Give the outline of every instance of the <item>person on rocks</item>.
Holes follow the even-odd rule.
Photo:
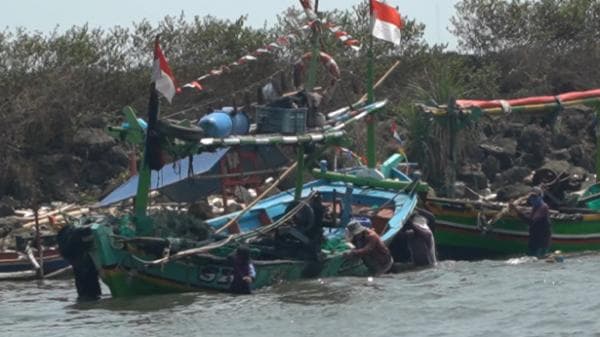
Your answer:
[[[233,279],[230,287],[230,291],[237,294],[252,294],[252,284],[256,277],[256,274],[254,266],[250,258],[250,249],[246,246],[241,246],[236,249],[235,255],[232,257],[233,263]]]
[[[345,254],[346,256],[355,257],[360,257],[371,273],[378,276],[387,272],[390,270],[394,262],[389,250],[376,232],[363,226],[357,220],[351,220],[348,224],[346,228],[349,239],[355,248]]]
[[[549,214],[549,208],[543,199],[543,193],[542,189],[538,187],[534,187],[528,197],[527,202],[531,207],[531,212],[525,213],[513,203],[509,203],[509,207],[516,212],[519,217],[528,224],[529,228],[528,251],[528,256],[534,256],[539,258],[543,257],[548,253],[551,241],[551,224]]]
[[[415,214],[407,222],[400,231],[399,235],[405,238],[411,258],[411,262],[414,267],[421,267],[434,266],[436,263],[436,253],[434,236],[427,224],[427,219],[419,214]]]

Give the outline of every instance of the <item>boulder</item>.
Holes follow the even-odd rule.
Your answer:
[[[516,166],[505,171],[497,175],[494,181],[494,187],[497,188],[507,185],[518,183],[521,183],[525,178],[531,174],[531,170],[526,167]]]
[[[481,144],[480,147],[483,151],[489,155],[494,156],[498,161],[499,165],[501,169],[505,169],[511,167],[513,164],[513,158],[517,152],[517,144],[516,140],[508,138],[497,138],[488,141]]]
[[[466,169],[462,169],[458,172],[457,177],[461,181],[462,181],[470,188],[474,190],[479,190],[488,187],[488,183],[486,175],[480,170],[468,168]]]
[[[577,138],[572,136],[572,135],[562,132],[558,133],[553,133],[551,137],[551,145],[556,149],[564,149],[577,143]]]
[[[510,122],[505,124],[503,135],[505,137],[518,138],[521,134],[521,133],[525,126],[523,123],[514,122]]]
[[[531,161],[537,162],[538,161],[542,161],[547,153],[549,148],[547,133],[541,126],[535,125],[529,125],[525,127],[517,141],[517,149],[522,152],[527,153],[531,155]]]
[[[548,157],[553,160],[560,160],[569,161],[571,158],[571,156],[568,149],[567,148],[563,148],[561,149],[552,151],[549,155]]]
[[[595,171],[595,160],[594,162],[595,149],[589,145],[583,144],[578,144],[569,148],[569,152],[571,156],[571,161],[574,165],[582,167],[589,171]]]
[[[14,216],[10,216],[6,217],[1,217],[0,220],[0,238],[4,237],[14,230],[20,227],[21,223],[19,218]]]
[[[512,201],[515,199],[525,195],[531,191],[531,186],[526,185],[522,183],[518,183],[516,184],[500,186],[496,191],[496,199],[499,201]]]
[[[4,217],[14,215],[14,208],[11,206],[7,204],[0,202],[0,217]]]
[[[84,158],[94,160],[98,159],[100,155],[106,152],[116,144],[115,140],[107,134],[105,130],[98,128],[83,128],[76,131],[72,145],[75,153]]]
[[[500,163],[498,159],[494,156],[487,156],[482,163],[481,168],[482,171],[490,181],[493,181],[498,173],[500,172]]]
[[[11,216],[15,214],[14,211],[15,207],[19,204],[11,197],[7,196],[3,196],[0,200],[0,217],[4,217]]]

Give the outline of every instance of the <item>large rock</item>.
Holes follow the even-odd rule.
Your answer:
[[[561,149],[552,151],[549,155],[549,158],[553,160],[560,160],[569,161],[571,158],[571,156],[568,149],[564,148]]]
[[[482,171],[475,168],[463,168],[458,172],[457,176],[458,180],[462,181],[470,188],[474,190],[478,190],[483,189],[488,187],[487,177]]]
[[[17,217],[11,216],[7,216],[9,217],[1,217],[0,220],[0,238],[4,237],[8,234],[13,230],[21,226],[20,219]]]
[[[525,126],[523,123],[514,122],[510,122],[505,124],[503,135],[505,137],[518,138],[521,134]]]
[[[73,147],[76,153],[81,157],[93,160],[98,159],[100,155],[106,152],[116,144],[115,140],[107,134],[105,130],[97,128],[84,128],[78,130],[73,139]]]
[[[525,167],[516,166],[505,171],[497,175],[494,181],[494,187],[496,188],[511,184],[520,183],[528,176],[531,174],[531,170],[529,168]]]
[[[584,168],[589,171],[595,171],[595,165],[594,156],[596,150],[592,147],[585,144],[577,144],[568,149],[571,156],[571,162],[576,165]]]
[[[561,133],[553,133],[551,137],[551,144],[554,148],[559,149],[564,149],[577,143],[577,138],[572,136],[573,135],[563,132],[559,132]]]
[[[538,163],[543,162],[544,158],[548,151],[549,147],[547,133],[544,129],[537,125],[528,125],[522,132],[517,142],[517,149],[531,156],[524,156],[530,163],[526,166],[535,167]]]
[[[495,197],[499,201],[511,201],[525,195],[531,191],[531,186],[526,185],[522,183],[517,184],[500,186],[496,191],[497,196]]]
[[[0,217],[2,217],[11,216],[15,214],[14,211],[15,207],[18,206],[18,202],[16,201],[11,197],[7,196],[3,196],[0,200]]]
[[[98,161],[96,162],[87,162],[84,166],[82,172],[82,182],[93,185],[102,185],[108,182],[117,175],[122,172],[122,167],[115,165],[108,161]]]
[[[14,215],[14,208],[11,206],[0,201],[0,217],[4,217]]]
[[[482,163],[482,168],[481,166],[482,171],[490,181],[493,181],[498,173],[500,172],[500,163],[498,159],[494,156],[487,156]]]
[[[494,156],[498,161],[499,165],[501,169],[505,169],[511,167],[513,164],[513,158],[517,152],[517,141],[513,139],[509,138],[494,138],[496,139],[489,140],[481,144],[480,147],[483,151],[489,155]]]

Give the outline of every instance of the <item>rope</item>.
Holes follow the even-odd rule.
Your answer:
[[[317,193],[313,191],[305,200],[301,200],[298,205],[293,208],[293,209],[280,219],[274,223],[254,230],[244,234],[237,234],[231,235],[224,239],[215,243],[179,252],[174,255],[168,255],[160,259],[154,260],[145,260],[132,254],[131,257],[137,261],[146,265],[157,265],[180,259],[186,257],[205,253],[211,250],[222,247],[233,241],[243,240],[263,234],[277,228],[286,222],[299,212],[304,206],[308,204],[306,200],[310,200]]]
[[[255,88],[263,83],[268,80],[279,74],[284,72],[287,67],[285,68],[281,68],[270,75],[259,80],[254,82],[247,86],[232,92],[227,95],[223,95],[215,98],[205,103],[191,106],[191,107],[172,113],[161,118],[166,119],[178,115],[184,114],[193,111],[197,111],[201,109],[223,100],[237,94],[244,92],[253,88]]]

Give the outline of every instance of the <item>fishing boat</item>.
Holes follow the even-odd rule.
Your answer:
[[[5,249],[0,251],[0,280],[28,280],[38,278],[42,275],[39,271],[43,271],[43,277],[52,277],[64,274],[70,269],[69,263],[61,256],[56,246],[55,235],[47,235],[40,238],[42,244],[43,258],[40,255],[37,248],[32,247],[33,237],[25,238],[21,236],[15,236],[17,244],[16,249]]]
[[[136,126],[131,137],[126,129],[123,138],[146,138],[143,164],[136,181],[137,189],[134,200],[134,213],[123,217],[97,216],[83,217],[62,229],[60,244],[63,255],[73,263],[79,297],[96,298],[99,294],[98,275],[115,297],[202,290],[228,290],[232,281],[232,263],[228,258],[239,245],[248,245],[256,270],[256,278],[252,286],[258,288],[285,281],[309,277],[354,276],[366,275],[367,269],[361,260],[343,253],[349,249],[345,241],[345,227],[352,218],[375,230],[388,245],[414,212],[417,202],[417,191],[421,185],[418,181],[394,182],[392,187],[377,174],[369,174],[374,168],[374,122],[369,120],[369,166],[339,174],[327,171],[327,162],[320,162],[319,180],[304,184],[304,172],[328,145],[340,144],[345,127],[384,107],[387,101],[366,100],[328,114],[331,118],[313,129],[306,127],[306,108],[282,108],[278,106],[264,108],[256,129],[268,132],[264,134],[209,136],[205,127],[158,119],[158,85],[152,84],[150,92],[147,129],[143,135]],[[296,162],[288,167],[275,182],[243,210],[209,220],[203,225],[188,218],[183,221],[193,235],[185,237],[177,233],[172,222],[178,215],[170,214],[160,220],[158,216],[148,212],[148,194],[151,184],[151,169],[159,170],[161,165],[156,165],[157,152],[167,151],[174,156],[188,157],[198,153],[217,152],[228,146],[263,146],[281,144],[296,147]],[[264,198],[278,184],[296,169],[295,189]],[[323,53],[318,50],[318,20],[313,22],[313,59],[324,59]],[[314,85],[317,62],[311,62],[304,91],[309,93]],[[327,67],[336,63],[325,56]]]
[[[14,250],[5,250],[0,253],[0,280],[27,280],[37,278],[40,265],[35,259],[33,259],[26,253]],[[69,263],[63,259],[57,248],[50,248],[44,250],[43,268],[46,278],[52,277],[67,271],[70,269]],[[35,251],[31,253],[38,255]]]
[[[91,226],[95,246],[103,248],[90,251],[100,276],[109,288],[113,297],[154,294],[158,293],[205,290],[209,289],[227,291],[232,280],[232,264],[225,258],[241,243],[247,244],[252,252],[252,257],[256,270],[256,278],[252,285],[255,289],[286,281],[310,277],[353,276],[367,275],[368,271],[360,259],[347,257],[343,253],[349,249],[344,243],[345,228],[338,224],[335,216],[322,220],[323,241],[318,255],[312,256],[310,245],[301,233],[293,233],[298,224],[286,226],[288,220],[295,213],[285,212],[291,209],[295,199],[292,191],[264,199],[237,220],[226,236],[219,240],[188,250],[177,252],[167,248],[172,244],[169,239],[147,238],[132,236],[117,236],[112,228],[99,222]],[[346,201],[351,203],[351,211],[347,216],[357,218],[365,225],[372,227],[388,245],[411,214],[417,202],[416,195],[409,193],[399,193],[389,190],[371,190],[366,188],[350,187],[344,183],[319,180],[303,185],[302,200],[309,200],[311,195],[319,193],[324,206],[328,208],[327,214],[333,214],[336,202],[338,207]],[[221,228],[239,213],[233,213],[209,220],[208,224],[214,228]],[[312,213],[311,208],[301,208],[302,217]],[[336,200],[336,195],[343,196],[341,202]],[[266,237],[272,238],[268,240],[260,240]]]
[[[436,216],[435,240],[441,255],[448,258],[479,258],[504,256],[514,254],[521,254],[527,251],[528,233],[528,225],[519,218],[514,212],[509,210],[508,203],[485,200],[467,200],[452,198],[429,197],[424,200],[424,206]],[[572,92],[554,96],[533,97],[511,100],[457,100],[455,105],[439,107],[424,106],[423,110],[435,116],[446,118],[478,118],[484,114],[495,115],[534,113],[542,114],[559,111],[566,107],[584,105],[597,108],[600,97],[600,89],[580,92]],[[593,250],[600,250],[600,212],[598,208],[598,185],[592,185],[579,200],[579,208],[559,208],[551,212],[552,232],[551,251],[574,252]],[[527,212],[527,207],[522,208]]]

